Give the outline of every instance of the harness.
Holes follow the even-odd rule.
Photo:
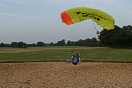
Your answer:
[[[72,61],[73,66],[74,65],[75,65],[79,64],[77,63],[80,62],[79,60],[79,56],[73,56]]]

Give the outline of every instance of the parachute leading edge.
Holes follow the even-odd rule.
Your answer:
[[[82,7],[75,7],[77,8],[72,8],[65,11],[61,13],[61,16],[62,22],[68,25],[76,23],[89,19],[93,20],[99,25],[105,29],[110,30],[110,29],[114,29],[114,27],[115,21],[113,17],[106,13],[100,10],[92,8]]]
[[[72,20],[68,14],[67,14],[65,10],[63,13],[62,11],[61,18],[63,19],[62,22],[68,25],[73,24]]]

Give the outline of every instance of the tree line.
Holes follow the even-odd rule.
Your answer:
[[[0,47],[15,47],[20,48],[35,47],[51,46],[90,46],[95,47],[100,46],[105,47],[120,48],[132,48],[132,27],[131,25],[125,26],[122,27],[124,28],[118,27],[120,26],[115,25],[115,28],[111,30],[109,30],[103,29],[98,36],[98,39],[94,37],[90,39],[91,38],[84,39],[80,39],[77,41],[73,41],[69,40],[67,41],[64,39],[61,40],[56,42],[56,43],[53,42],[49,43],[45,43],[42,41],[36,42],[38,43],[26,44],[26,43],[22,41],[18,42],[11,42],[11,44],[4,43],[2,42],[0,43]]]
[[[99,37],[98,37],[102,45],[105,46],[115,48],[132,48],[132,26],[131,25],[125,26],[124,25],[122,29],[121,27],[115,25],[115,28],[113,30],[109,30],[109,31],[105,29],[101,31]]]
[[[27,44],[21,41],[19,42],[11,42],[11,44],[7,44],[6,42],[6,44],[2,42],[1,44],[0,42],[0,47],[11,47],[20,48],[35,47],[51,46],[97,46],[98,43],[96,42],[98,42],[96,38],[95,37],[91,39],[88,38],[83,40],[81,39],[77,41],[72,41],[68,40],[67,43],[65,39],[63,39],[61,40],[56,43],[53,42],[49,43],[45,43],[42,41],[36,42],[38,43]]]

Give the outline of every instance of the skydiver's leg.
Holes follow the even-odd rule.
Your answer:
[[[80,57],[78,58],[79,60],[79,62],[81,62]]]
[[[77,63],[81,64],[81,60],[79,56],[79,62]]]
[[[68,64],[71,63],[71,59],[68,59],[67,62]]]

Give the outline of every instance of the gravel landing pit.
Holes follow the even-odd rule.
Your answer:
[[[0,88],[132,88],[132,63],[111,63],[93,62],[83,62],[79,65],[76,65],[68,64],[65,62],[27,62],[23,63],[0,63]]]

